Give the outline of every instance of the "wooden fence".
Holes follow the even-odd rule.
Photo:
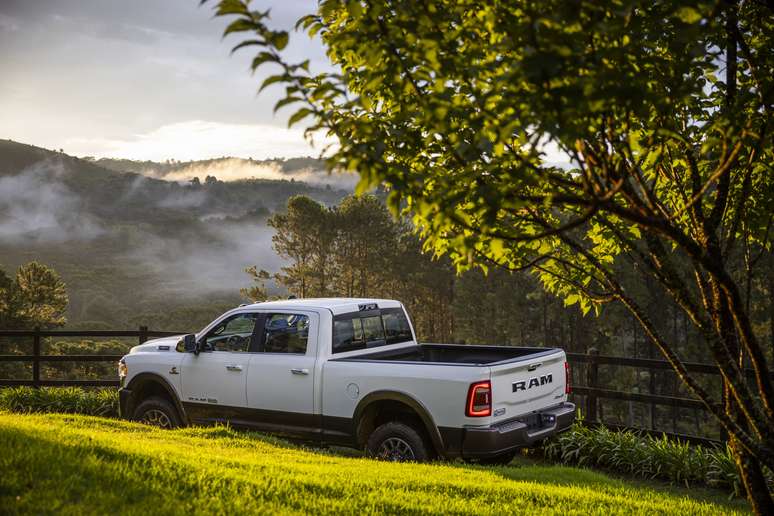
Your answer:
[[[120,331],[48,330],[0,330],[0,337],[19,337],[32,339],[32,355],[5,354],[0,356],[0,362],[11,362],[32,363],[32,376],[28,379],[0,379],[0,386],[15,386],[19,385],[42,386],[118,386],[118,380],[52,380],[40,378],[40,364],[50,362],[117,362],[123,355],[45,355],[41,353],[41,340],[45,337],[70,337],[137,338],[140,345],[150,338],[178,335],[183,332],[150,331],[146,326],[140,326],[138,330]],[[650,370],[671,370],[671,366],[664,360],[599,355],[596,350],[590,349],[588,354],[568,353],[567,357],[571,365],[585,364],[585,384],[572,386],[573,394],[585,397],[581,407],[585,423],[592,425],[603,425],[598,419],[598,400],[603,399],[619,400],[692,409],[705,409],[703,403],[696,399],[648,393],[631,392],[608,389],[601,385],[599,378],[599,365],[609,365],[640,368]],[[711,364],[686,362],[685,367],[689,372],[714,375],[720,375],[719,367]],[[701,442],[717,441],[703,437],[684,435],[674,432],[663,432],[657,429],[634,428],[646,432],[669,435],[690,441]],[[604,425],[614,428],[629,428],[621,425]],[[747,376],[752,376],[752,370],[746,370]]]
[[[646,393],[621,391],[604,388],[599,378],[599,365],[608,365],[641,368],[650,371],[661,370],[672,371],[671,365],[663,360],[600,355],[597,350],[592,348],[587,354],[579,353],[567,353],[567,358],[571,365],[585,364],[585,384],[572,386],[573,393],[584,397],[581,407],[586,422],[591,425],[604,425],[615,429],[630,428],[623,425],[604,424],[598,420],[598,400],[609,399],[645,403],[653,406],[657,405],[706,411],[706,407],[699,399],[656,394],[652,392]],[[653,420],[651,420],[651,428],[631,428],[653,434],[663,434],[688,441],[704,443],[711,442],[718,442],[722,439],[713,439],[698,436],[680,434],[673,427],[672,432],[654,428]],[[688,372],[718,376],[718,399],[720,399],[720,370],[717,365],[693,362],[682,362]],[[754,377],[754,371],[746,368],[744,372],[751,381]],[[774,378],[774,372],[770,372],[771,377]]]
[[[118,378],[114,380],[56,380],[40,379],[41,363],[58,362],[73,362],[77,363],[90,362],[117,362],[124,355],[100,355],[94,354],[82,355],[45,355],[41,353],[41,345],[43,337],[86,337],[109,338],[137,338],[140,345],[150,338],[180,335],[181,332],[150,331],[146,326],[140,326],[138,330],[116,331],[58,330],[0,330],[0,337],[19,337],[32,339],[32,355],[8,354],[0,355],[0,362],[9,362],[32,363],[32,374],[30,379],[0,379],[0,386],[17,386],[21,385],[34,386],[119,386]]]

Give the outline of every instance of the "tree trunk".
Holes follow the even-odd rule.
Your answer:
[[[731,438],[730,443],[731,451],[742,479],[743,488],[755,514],[762,515],[769,515],[774,514],[774,503],[766,479],[758,462],[755,457],[745,451],[736,439]]]

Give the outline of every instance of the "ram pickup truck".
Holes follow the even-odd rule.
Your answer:
[[[121,416],[168,428],[185,425],[226,422],[236,427],[270,432],[321,445],[347,446],[363,449],[371,456],[394,461],[462,458],[472,462],[501,463],[510,461],[517,450],[569,428],[575,417],[575,406],[566,399],[570,390],[568,365],[562,349],[436,344],[418,344],[411,322],[402,304],[395,300],[330,298],[326,299],[297,299],[244,305],[223,314],[197,334],[153,340],[132,349],[119,363]]]

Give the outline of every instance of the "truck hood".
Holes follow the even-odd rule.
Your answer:
[[[130,354],[146,352],[175,352],[177,343],[183,336],[182,334],[176,336],[166,337],[150,340],[140,345],[132,347],[129,352]]]

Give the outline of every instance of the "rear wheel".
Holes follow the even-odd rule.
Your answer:
[[[377,459],[398,462],[407,462],[411,461],[422,462],[429,460],[430,456],[427,445],[419,432],[407,424],[400,422],[389,422],[380,426],[370,435],[366,447],[367,454]]]
[[[163,398],[154,396],[147,399],[140,403],[135,410],[133,416],[133,420],[161,428],[170,429],[180,427],[181,423],[178,413],[174,406],[167,400]]]

